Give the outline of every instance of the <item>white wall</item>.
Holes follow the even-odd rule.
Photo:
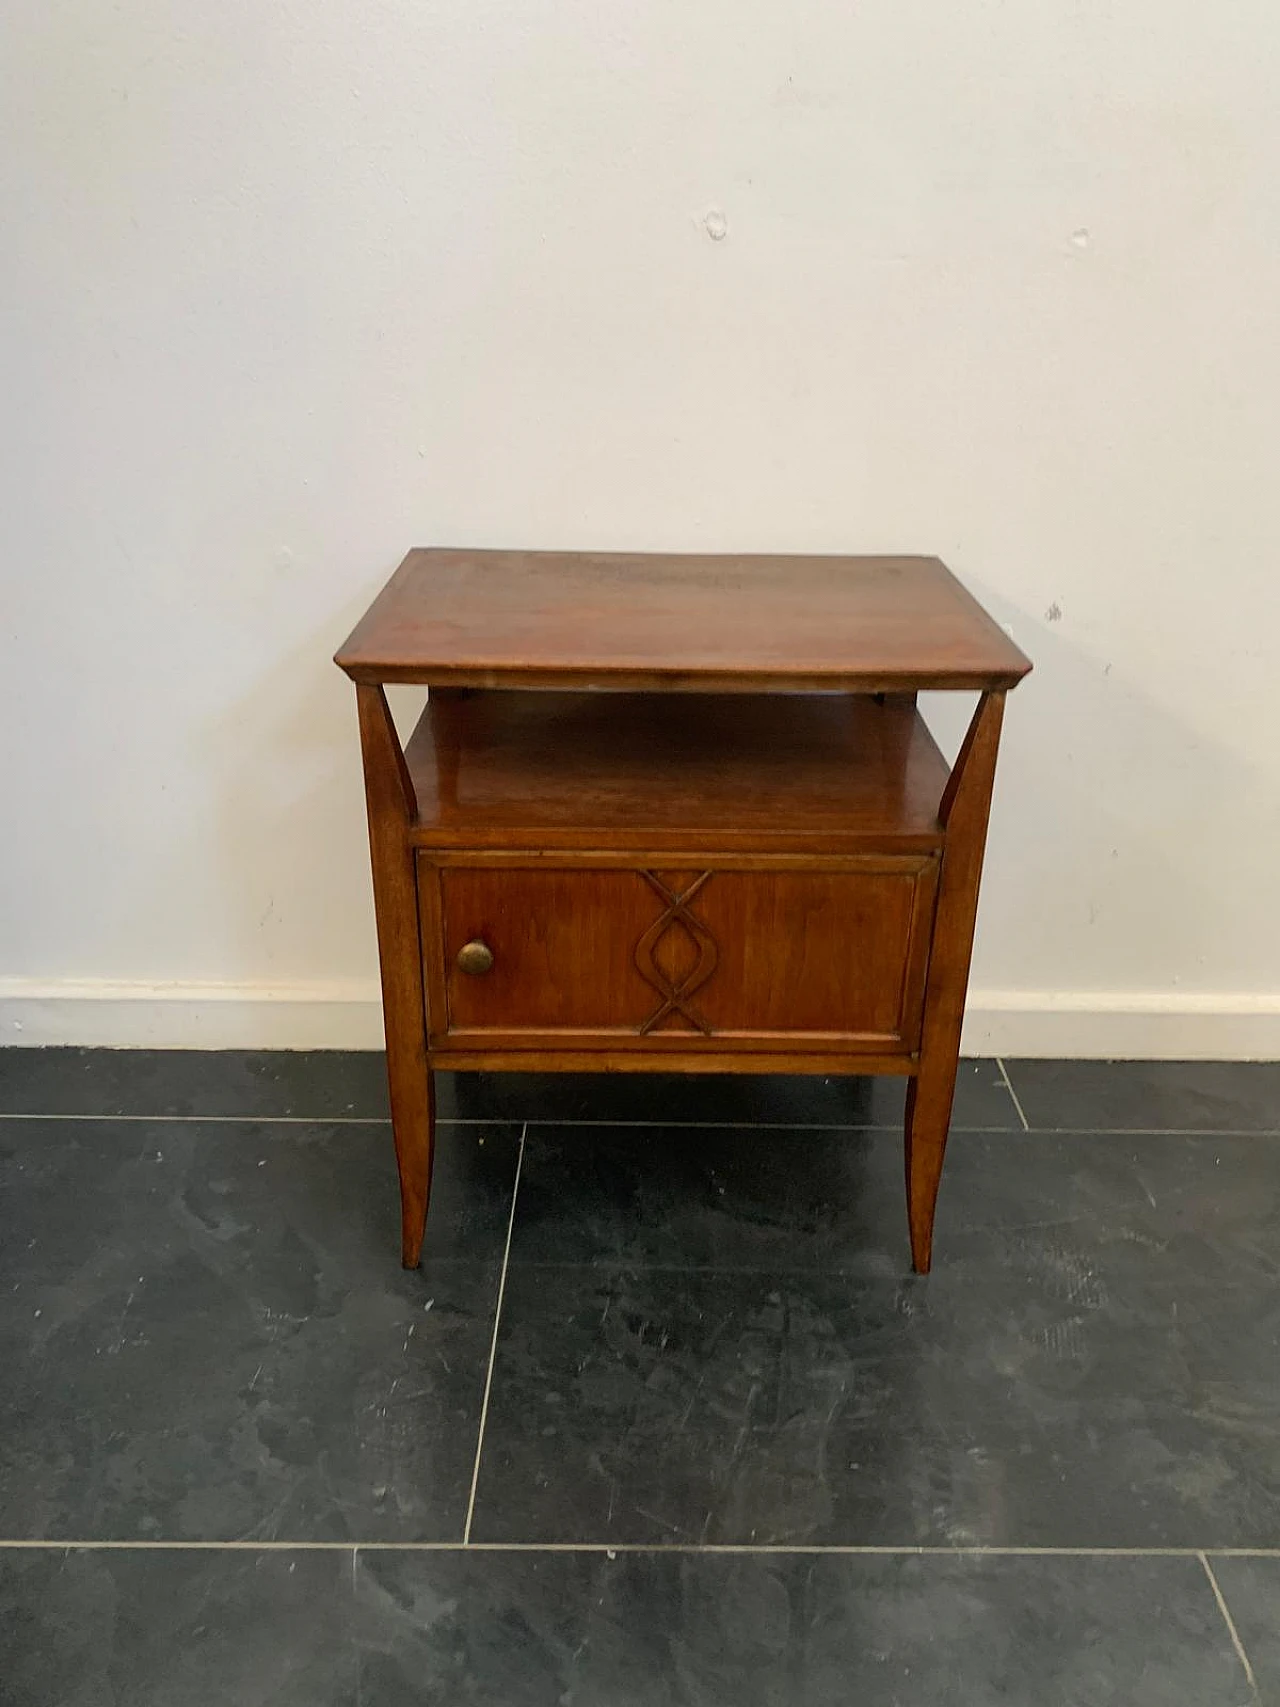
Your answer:
[[[374,1042],[375,964],[351,693],[328,655],[409,542],[939,552],[1011,626],[1038,670],[1011,701],[975,973],[970,1044],[1018,1052],[1280,1054],[1280,670],[1280,120],[1277,12],[1262,0],[966,0],[773,0],[125,0],[8,7],[0,28],[0,370],[5,825],[0,840],[0,1029],[6,1041]]]

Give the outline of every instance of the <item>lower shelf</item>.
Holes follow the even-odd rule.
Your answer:
[[[436,691],[432,694],[404,755],[415,798],[414,842],[430,848],[661,848],[668,851],[925,852],[939,848],[944,838],[937,814],[949,770],[910,696],[666,694]]]

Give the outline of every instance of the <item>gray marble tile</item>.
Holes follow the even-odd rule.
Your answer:
[[[909,1266],[900,1136],[892,1132],[803,1128],[546,1125],[529,1126],[511,1249],[511,1263],[583,1263],[688,1267],[843,1268],[892,1278]],[[1012,1139],[1002,1134],[994,1142],[1007,1148]]]
[[[231,1243],[244,1265],[273,1261],[273,1247],[283,1241],[308,1247],[320,1258],[381,1273],[387,1256],[398,1262],[400,1213],[393,1140],[389,1122],[355,1126],[319,1123],[0,1119],[0,1184],[13,1237],[0,1246],[0,1277],[30,1249],[32,1262],[50,1274],[63,1271],[92,1248],[119,1249],[124,1267],[132,1266],[131,1245],[206,1229],[221,1247]],[[435,1259],[498,1262],[503,1252],[521,1128],[516,1124],[441,1128],[434,1167],[429,1225],[429,1254]]]
[[[411,1275],[398,1267],[397,1210],[388,1132],[380,1128],[0,1120],[0,1184],[9,1235],[0,1250],[0,1534],[6,1538],[127,1539],[430,1539],[460,1536],[469,1489],[517,1145],[514,1130],[454,1128],[442,1134],[428,1263]]]
[[[1131,1130],[1280,1132],[1280,1063],[1196,1062],[1114,1062],[1028,1059],[1005,1062],[1015,1091],[1031,1127],[1127,1131]]]
[[[1013,1701],[1054,1707],[1244,1707],[1250,1696],[1199,1563],[1186,1559],[760,1556],[452,1553],[173,1551],[0,1552],[0,1700],[8,1707],[267,1707],[379,1707],[413,1703],[469,1707],[842,1707],[980,1707]]]
[[[1261,1707],[1280,1707],[1280,1558],[1213,1557],[1211,1565],[1256,1679]]]
[[[906,1080],[892,1077],[828,1077],[797,1075],[680,1075],[667,1073],[619,1074],[439,1074],[441,1115],[515,1118],[523,1120],[673,1123],[902,1125]],[[978,1127],[1021,1128],[1021,1122],[997,1064],[990,1060],[966,1060],[960,1065],[955,1102],[955,1123]]]
[[[1245,1707],[1250,1695],[1202,1570],[1194,1559],[825,1558],[784,1556],[635,1555],[399,1555],[360,1553],[356,1589],[361,1699],[365,1707],[396,1707],[405,1702],[491,1707],[848,1707],[987,1707],[1010,1702],[1045,1707]]]
[[[161,1051],[66,1048],[0,1049],[0,1113],[339,1118],[383,1118],[388,1110],[384,1060],[380,1051]],[[903,1080],[891,1079],[721,1075],[691,1077],[669,1074],[441,1074],[436,1075],[440,1119],[514,1120],[539,1119],[780,1121],[786,1123],[897,1123],[902,1119]],[[1016,1126],[1021,1123],[994,1061],[963,1061],[957,1086],[956,1121],[971,1125]]]
[[[473,1529],[476,1540],[1086,1546],[1275,1545],[1280,1538],[1280,1493],[1273,1421],[1280,1408],[1280,1295],[1247,1287],[1236,1291],[1125,1265],[1122,1281],[1067,1247],[1025,1242],[990,1255],[978,1249],[941,1265],[929,1280],[884,1281],[834,1273],[513,1266],[508,1276]]]
[[[352,1560],[350,1554],[219,1551],[22,1551],[0,1548],[0,1702],[6,1707],[332,1707],[354,1707],[358,1700],[358,1656],[352,1634]]]
[[[512,1264],[585,1262],[599,1265],[838,1270],[882,1279],[903,1276],[909,1268],[900,1136],[892,1132],[795,1129],[529,1126],[511,1252]],[[939,1269],[961,1258],[991,1270],[985,1285],[1002,1272],[1028,1270],[1068,1291],[1104,1269],[1123,1288],[1131,1275],[1218,1282],[1234,1290],[1247,1280],[1271,1287],[1280,1276],[1280,1146],[1268,1138],[955,1132],[948,1149],[934,1239]]]
[[[311,1119],[388,1116],[385,1059],[380,1051],[159,1050],[52,1047],[0,1049],[0,1113],[196,1116],[301,1117]]]
[[[948,1150],[935,1241],[943,1261],[1037,1276],[1037,1284],[1056,1285],[1066,1297],[1084,1296],[1108,1284],[1118,1298],[1133,1289],[1152,1285],[1176,1301],[1179,1289],[1213,1291],[1226,1311],[1248,1313],[1250,1288],[1272,1289],[1280,1275],[1280,1246],[1274,1233],[1280,1214],[1280,1142],[1265,1136],[1028,1133],[1009,1142],[1002,1153],[998,1137],[955,1134]]]

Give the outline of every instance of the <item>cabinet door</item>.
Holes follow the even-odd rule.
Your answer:
[[[542,865],[422,862],[424,943],[433,1047],[677,1049],[812,1049],[906,1053],[916,1048],[937,864],[935,856],[870,856],[809,866],[718,862],[713,865]]]

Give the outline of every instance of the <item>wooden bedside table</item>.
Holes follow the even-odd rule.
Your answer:
[[[912,1261],[918,1273],[929,1270],[934,1210],[951,1111],[979,883],[1005,693],[1031,669],[1025,656],[936,559],[614,555],[444,550],[412,550],[335,658],[357,686],[406,1267],[418,1264],[430,1192],[434,1070],[888,1073],[907,1076],[906,1175]],[[955,765],[950,772],[915,707],[917,689],[975,690],[981,695]],[[431,690],[420,723],[402,751],[382,687],[386,682],[425,684]]]

